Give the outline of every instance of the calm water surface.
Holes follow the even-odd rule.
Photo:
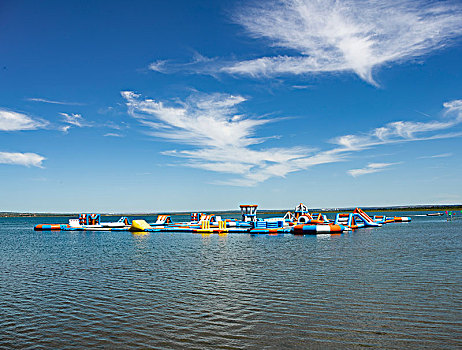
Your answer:
[[[205,236],[183,233],[156,233],[137,235],[125,232],[33,232],[34,224],[67,222],[67,218],[0,218],[0,348],[186,348],[190,349],[219,348],[233,349],[290,348],[462,348],[462,219],[446,222],[444,218],[414,217],[412,223],[390,224],[374,229],[367,229],[341,235],[303,236],[282,235],[277,236],[237,234]]]

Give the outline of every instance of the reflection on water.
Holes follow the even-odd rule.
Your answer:
[[[412,224],[390,224],[381,228],[364,230],[338,235],[299,236],[230,234],[221,236],[178,233],[152,233],[145,235],[118,232],[33,232],[32,227],[44,219],[0,219],[0,348],[75,348],[98,347],[138,348],[142,347],[173,348],[286,348],[328,347],[445,348],[461,347],[462,327],[461,306],[462,292],[462,221],[447,222],[439,218],[416,217]]]

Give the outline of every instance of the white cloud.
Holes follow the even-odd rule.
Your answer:
[[[215,75],[219,69],[222,64],[217,62],[218,58],[210,58],[202,55],[196,52],[195,51],[191,62],[176,62],[169,60],[158,60],[153,62],[149,64],[148,69],[157,72],[165,74],[169,74],[179,72],[179,71],[184,72],[197,73]]]
[[[75,114],[59,113],[63,116],[64,122],[65,122],[71,125],[77,126],[78,127],[82,127],[86,125],[85,121],[81,115],[79,114]]]
[[[67,133],[71,127],[71,125],[66,125],[61,127],[60,126],[60,130],[65,133]]]
[[[56,101],[47,99],[39,98],[27,98],[26,100],[34,102],[39,102],[51,104],[66,105],[83,105],[80,103],[72,102]]]
[[[262,142],[262,140],[250,137],[256,126],[266,124],[270,120],[243,118],[235,120],[235,106],[244,101],[243,97],[230,95],[216,94],[190,97],[187,101],[183,102],[177,107],[168,107],[162,102],[157,102],[151,99],[141,100],[132,92],[121,92],[125,99],[131,115],[136,117],[140,122],[154,130],[151,134],[159,137],[168,138],[172,140],[189,144],[221,148],[228,147],[246,146]]]
[[[164,74],[167,61],[165,60],[159,60],[154,62],[153,62],[149,65],[149,69],[153,71],[156,71]]]
[[[103,135],[106,137],[123,137],[123,135],[116,133],[107,133]]]
[[[375,146],[401,142],[420,141],[426,140],[447,138],[460,136],[461,132],[441,133],[435,133],[443,130],[450,129],[461,123],[462,123],[462,100],[455,100],[450,102],[444,103],[444,117],[440,120],[435,120],[424,122],[402,121],[393,122],[381,127],[375,129],[368,133],[360,135],[346,135],[333,139],[332,143],[336,144],[347,150],[354,151],[358,151]]]
[[[419,157],[419,159],[427,159],[440,158],[444,158],[453,156],[453,153],[442,153],[444,154],[439,154],[435,155],[425,156]]]
[[[254,38],[267,38],[272,45],[293,53],[237,62],[221,69],[225,72],[255,76],[273,76],[283,74],[297,74],[351,71],[370,83],[375,84],[372,74],[374,68],[392,62],[399,62],[413,59],[449,45],[453,38],[462,34],[462,7],[457,2],[417,0],[412,1],[392,0],[387,1],[377,0],[356,1],[352,0],[299,0],[277,1],[263,1],[259,7],[245,8],[237,15],[237,20]]]
[[[251,118],[237,112],[237,106],[245,101],[244,97],[224,94],[200,95],[193,95],[184,102],[180,102],[175,106],[168,106],[164,103],[149,99],[141,99],[139,95],[129,91],[124,91],[121,95],[126,99],[129,113],[145,126],[149,128],[150,135],[193,146],[194,150],[173,150],[162,153],[166,155],[187,159],[182,165],[238,176],[223,183],[244,186],[251,186],[275,176],[283,177],[289,173],[306,168],[313,165],[342,160],[344,158],[340,153],[322,152],[316,154],[315,150],[304,147],[270,148],[256,148],[267,139],[254,136],[257,127],[278,120],[259,117]]]
[[[63,121],[68,124],[60,128],[63,132],[67,133],[69,129],[73,126],[80,127],[88,127],[92,126],[92,124],[86,121],[80,114],[76,114],[72,113],[71,114],[65,113],[61,113],[59,114],[63,117]]]
[[[3,109],[0,109],[0,130],[3,131],[33,130],[45,127],[48,123],[44,121],[35,120],[28,116],[24,114]]]
[[[180,165],[229,174],[233,177],[220,183],[242,186],[252,186],[273,177],[284,177],[290,173],[306,169],[316,165],[345,161],[352,152],[359,152],[375,146],[401,142],[417,141],[460,136],[455,133],[435,133],[442,130],[450,128],[462,122],[462,103],[455,101],[445,104],[446,110],[442,121],[415,122],[403,121],[394,122],[360,135],[345,135],[332,140],[336,147],[326,150],[321,150],[304,147],[283,147],[265,148],[261,146],[268,138],[256,137],[257,128],[268,123],[281,120],[276,118],[250,117],[238,112],[238,107],[246,100],[244,97],[224,94],[197,94],[175,104],[171,104],[151,99],[145,99],[131,91],[123,91],[121,95],[125,98],[129,114],[145,126],[149,135],[184,144],[187,149],[165,151],[161,154],[186,159]],[[370,163],[369,168],[352,170],[354,174],[376,172],[382,170],[386,163]]]
[[[309,89],[313,87],[309,85],[293,85],[292,87],[293,89],[302,90]]]
[[[399,164],[397,163],[369,163],[365,168],[357,169],[352,169],[347,171],[351,176],[356,177],[368,174],[380,172],[385,170],[392,165]]]
[[[18,153],[4,152],[0,152],[0,164],[10,164],[27,166],[31,166],[42,167],[42,163],[46,158],[37,154],[33,153]]]

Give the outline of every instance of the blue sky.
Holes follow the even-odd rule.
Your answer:
[[[327,207],[420,204],[453,204],[462,202],[462,65],[462,3],[458,1],[231,1],[173,1],[95,2],[67,1],[3,1],[0,5],[0,179],[2,183],[0,211],[91,211],[114,212],[206,210],[233,209],[246,202],[257,203],[262,209],[290,208],[303,201],[310,207]]]

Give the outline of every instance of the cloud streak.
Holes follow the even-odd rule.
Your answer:
[[[0,152],[0,164],[22,165],[28,167],[33,166],[38,167],[42,167],[42,163],[46,158],[37,154],[33,153],[24,153],[4,152]]]
[[[62,116],[63,120],[67,125],[61,127],[61,131],[67,133],[70,128],[74,126],[79,128],[84,127],[88,127],[92,126],[92,124],[88,122],[79,114],[71,113],[72,114],[64,113],[60,113],[61,117]]]
[[[328,72],[353,72],[369,83],[375,84],[372,73],[375,68],[385,64],[411,60],[450,45],[453,39],[462,34],[462,7],[457,3],[445,1],[433,1],[419,0],[409,1],[393,0],[389,1],[371,0],[360,1],[348,0],[327,0],[323,1],[311,0],[290,0],[286,1],[267,1],[251,8],[247,7],[237,14],[236,19],[248,32],[254,38],[268,40],[272,46],[284,50],[284,54],[237,62],[221,68],[221,72],[258,77],[269,77],[285,74],[308,74]]]
[[[362,176],[363,175],[375,173],[384,171],[385,170],[391,166],[400,163],[369,163],[365,168],[355,169],[348,170],[347,173],[354,177]]]
[[[46,127],[48,123],[44,121],[34,119],[24,114],[0,108],[0,131],[14,131],[29,130],[33,130]]]
[[[420,159],[428,159],[441,158],[445,158],[453,156],[453,153],[444,153],[442,154],[432,155],[428,156],[424,156],[417,158]]]
[[[223,66],[225,64],[223,62],[219,62],[217,57],[212,58],[204,56],[196,52],[195,52],[190,62],[177,62],[170,60],[158,60],[151,63],[148,67],[149,70],[164,74],[171,74],[181,72],[196,74],[206,74],[210,75],[215,76]]]
[[[46,103],[50,104],[65,105],[73,105],[77,106],[78,105],[83,105],[80,103],[72,102],[56,101],[47,99],[39,98],[27,98],[26,100],[28,101]]]
[[[462,123],[462,100],[454,100],[443,104],[444,110],[442,119],[424,122],[412,121],[398,121],[386,124],[386,125],[375,129],[368,133],[356,135],[346,135],[335,138],[330,141],[347,150],[354,151],[359,151],[376,146],[404,142],[418,141],[456,137],[461,136],[461,132],[439,133],[435,133],[443,130],[450,129],[461,123]]]
[[[184,145],[183,149],[175,149],[162,152],[162,154],[182,159],[181,165],[230,175],[231,177],[218,183],[240,186],[252,186],[274,177],[283,177],[293,172],[304,170],[316,165],[345,161],[354,152],[359,152],[373,147],[395,143],[427,140],[460,136],[456,133],[441,133],[441,131],[453,127],[462,122],[462,99],[445,103],[445,111],[441,120],[434,120],[426,122],[397,121],[361,134],[340,136],[330,141],[335,147],[326,150],[314,149],[306,146],[265,148],[262,144],[270,137],[257,137],[257,128],[270,123],[280,121],[282,118],[252,117],[240,113],[239,108],[246,100],[243,96],[223,94],[195,94],[183,101],[178,101],[173,104],[142,97],[132,91],[125,91],[120,93],[125,99],[129,114],[145,127],[149,135]],[[392,163],[371,163],[366,169],[353,169],[349,173],[354,176],[380,171]]]
[[[148,134],[194,147],[194,149],[170,150],[162,154],[187,159],[182,164],[186,166],[222,173],[231,174],[237,176],[222,183],[243,186],[251,186],[275,176],[283,177],[291,172],[303,169],[311,165],[335,161],[343,158],[338,154],[334,154],[327,152],[310,156],[315,150],[304,147],[267,148],[259,147],[267,138],[255,137],[257,127],[279,120],[260,117],[251,117],[238,113],[238,106],[245,101],[245,97],[223,94],[200,94],[192,96],[174,106],[150,99],[142,99],[140,95],[127,91],[121,93],[125,99],[129,113],[142,124],[149,129]]]

